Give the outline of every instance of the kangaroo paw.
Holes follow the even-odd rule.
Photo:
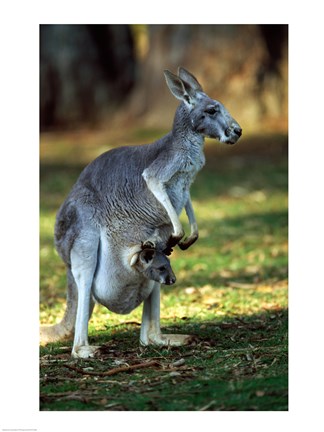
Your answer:
[[[182,233],[176,236],[172,234],[169,238],[166,244],[166,246],[165,250],[168,251],[168,250],[172,251],[172,248],[178,244],[181,239],[184,235],[184,233]]]
[[[181,250],[185,250],[189,248],[190,246],[196,242],[198,238],[198,234],[193,234],[178,243],[178,245]]]

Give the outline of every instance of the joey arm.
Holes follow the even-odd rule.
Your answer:
[[[189,237],[186,238],[179,243],[179,247],[183,250],[184,250],[190,247],[198,238],[198,228],[193,208],[190,196],[190,194],[187,202],[185,206],[186,213],[188,217],[189,222],[191,231]]]

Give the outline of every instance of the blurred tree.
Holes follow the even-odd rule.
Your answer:
[[[148,25],[147,30],[148,47],[145,55],[139,60],[137,80],[129,106],[131,112],[135,117],[139,116],[148,125],[170,126],[171,113],[178,101],[170,101],[170,96],[163,79],[162,71],[167,68],[174,72],[181,65],[193,72],[201,82],[205,91],[212,96],[224,102],[235,116],[240,119],[246,131],[246,125],[251,129],[261,127],[266,118],[285,123],[287,118],[287,25],[260,26],[256,25]]]
[[[287,58],[288,42],[288,25],[267,25],[260,25],[260,31],[263,38],[266,52],[262,62],[260,64],[256,78],[256,92],[259,97],[260,103],[260,111],[265,115],[269,112],[277,111],[280,116],[282,106],[285,106],[286,88],[287,80],[285,66],[285,59]]]
[[[270,70],[279,75],[280,75],[280,63],[284,55],[288,40],[288,25],[260,25],[261,33],[264,39],[269,56],[268,55],[267,63],[266,67]]]
[[[125,25],[40,25],[40,121],[41,129],[56,127],[68,127],[84,123],[89,124],[101,119],[103,114],[110,110],[115,110],[125,94],[131,89],[134,83],[135,62],[133,38],[129,26]]]
[[[225,103],[235,118],[239,118],[244,130],[264,127],[265,121],[272,120],[270,127],[281,122],[285,129],[287,122],[287,63],[287,45],[288,25],[145,25],[42,25],[40,33],[41,128],[66,127],[103,120],[108,123],[112,116],[121,124],[129,125],[132,120],[140,121],[143,126],[169,128],[177,101],[171,97],[163,79],[163,69],[169,69],[175,73],[179,65],[187,68],[197,76],[207,93]]]

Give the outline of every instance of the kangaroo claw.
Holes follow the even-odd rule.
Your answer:
[[[193,244],[197,241],[198,237],[199,236],[195,234],[191,236],[188,236],[190,237],[184,239],[184,240],[179,242],[178,245],[181,250],[185,250],[187,249]]]

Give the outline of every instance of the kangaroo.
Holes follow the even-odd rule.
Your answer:
[[[68,290],[66,312],[61,323],[53,330],[49,327],[41,327],[41,339],[45,341],[70,336],[75,328],[72,356],[82,358],[92,357],[97,348],[88,344],[88,324],[95,301],[118,313],[128,313],[144,300],[140,338],[141,345],[181,345],[190,341],[190,336],[162,334],[160,328],[160,283],[174,282],[174,276],[166,257],[177,244],[184,251],[198,239],[198,228],[190,196],[190,187],[200,169],[204,166],[205,160],[203,151],[204,137],[211,137],[228,144],[235,144],[242,134],[242,129],[220,102],[212,99],[204,93],[201,86],[195,77],[183,68],[179,68],[178,75],[164,71],[167,86],[173,95],[181,101],[176,111],[172,132],[151,144],[117,148],[104,153],[85,168],[58,212],[55,227],[55,245],[67,268]],[[190,234],[186,238],[178,216],[184,208],[190,224]],[[163,262],[169,279],[157,277],[157,261]],[[142,251],[143,238],[146,244],[154,245],[155,254]],[[147,261],[145,271],[140,271],[143,261]]]

